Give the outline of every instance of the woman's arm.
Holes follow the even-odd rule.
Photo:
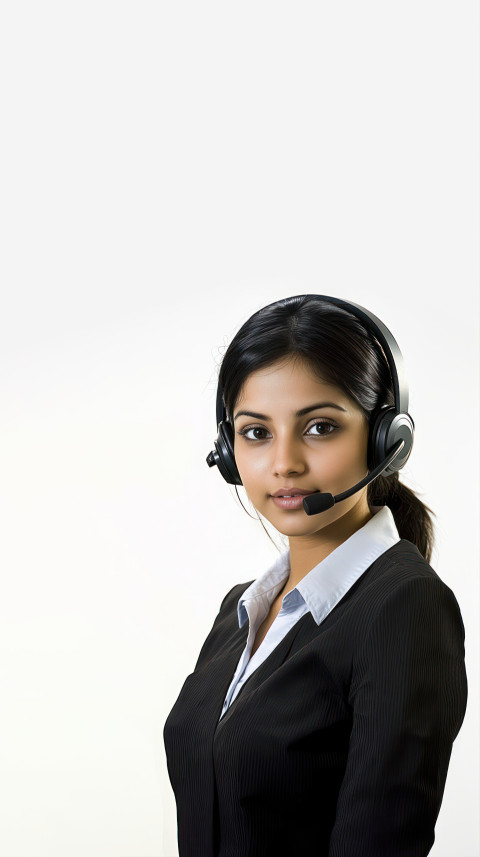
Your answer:
[[[434,843],[434,828],[441,804],[453,742],[463,721],[467,697],[467,684],[464,660],[464,628],[458,604],[452,591],[438,578],[412,577],[390,593],[376,613],[353,672],[350,701],[353,708],[353,725],[345,774],[339,794],[335,822],[330,841],[329,857],[425,857]]]

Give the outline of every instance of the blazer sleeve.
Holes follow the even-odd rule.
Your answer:
[[[339,792],[336,815],[329,846],[329,857],[421,857],[428,854],[435,839],[434,828],[442,800],[452,745],[463,721],[467,698],[467,682],[464,659],[464,627],[458,604],[452,591],[437,577],[413,577],[403,581],[385,597],[375,613],[355,663],[350,690],[353,721],[345,773]]]

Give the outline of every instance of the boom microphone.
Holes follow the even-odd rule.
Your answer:
[[[405,440],[402,439],[397,442],[388,455],[378,466],[359,482],[351,488],[335,496],[330,493],[314,493],[307,496],[303,499],[303,507],[307,515],[311,516],[317,514],[330,508],[336,503],[341,501],[349,497],[371,482],[383,472],[404,446]]]

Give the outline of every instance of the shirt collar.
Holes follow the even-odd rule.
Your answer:
[[[379,556],[400,539],[391,510],[388,506],[372,506],[373,517],[305,575],[293,590],[285,595],[281,606],[294,608],[300,603],[306,604],[317,624],[321,623],[325,617],[359,577]],[[269,568],[246,589],[240,598],[237,607],[239,626],[242,627],[248,617],[244,604],[248,600],[258,599],[271,605],[290,573],[290,550],[286,549],[273,563]]]

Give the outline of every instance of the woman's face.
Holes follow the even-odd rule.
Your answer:
[[[280,489],[296,488],[338,494],[350,488],[367,474],[368,422],[355,402],[337,387],[319,380],[304,360],[289,358],[265,369],[255,371],[248,376],[234,409],[234,450],[237,467],[247,494],[256,509],[280,532],[289,536],[312,534],[337,521],[350,512],[365,515],[369,512],[365,488],[318,515],[308,516],[301,503],[298,509],[279,508],[271,497]],[[308,413],[297,416],[297,412],[308,409]]]

